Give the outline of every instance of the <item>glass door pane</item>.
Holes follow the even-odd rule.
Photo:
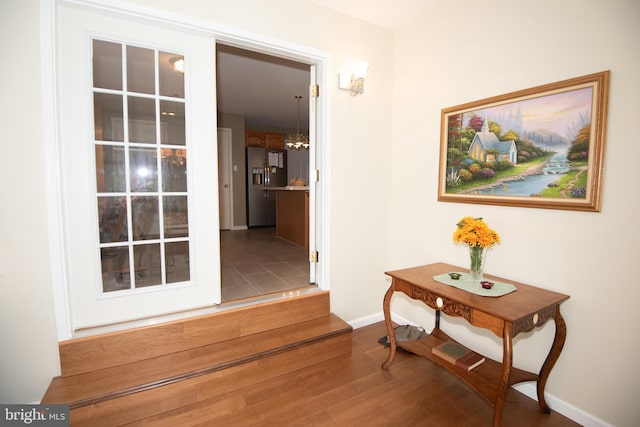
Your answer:
[[[184,73],[174,67],[177,61],[184,61],[184,56],[149,48],[93,39],[93,71],[94,125],[99,237],[103,293],[119,292],[190,281],[187,170],[188,147],[186,143],[185,124]]]

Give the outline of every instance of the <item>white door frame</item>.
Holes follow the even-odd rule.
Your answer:
[[[62,222],[62,191],[59,172],[57,128],[59,123],[56,116],[57,100],[55,69],[56,17],[56,4],[65,4],[85,6],[97,12],[114,14],[125,17],[134,17],[180,28],[189,31],[205,32],[211,35],[219,42],[313,65],[317,71],[317,83],[320,87],[320,95],[316,104],[316,162],[321,178],[316,188],[316,248],[320,253],[320,262],[317,267],[316,283],[321,290],[330,290],[330,264],[330,196],[330,155],[329,120],[330,92],[327,88],[330,71],[330,58],[328,53],[277,39],[261,36],[241,30],[222,27],[211,22],[203,22],[195,18],[180,16],[161,10],[145,8],[137,5],[101,0],[40,0],[41,52],[43,99],[43,137],[46,159],[48,227],[52,283],[58,340],[70,339],[73,334],[69,305],[64,250],[64,236]]]
[[[317,140],[316,136],[317,108],[318,97],[313,97],[313,88],[317,83],[317,71],[315,65],[310,65],[310,72],[309,114],[309,154],[309,173],[308,177],[309,193],[309,231],[309,257],[310,261],[309,276],[310,283],[317,283],[317,276],[318,264],[311,261],[313,252],[317,250],[317,229],[316,222],[318,217],[317,212],[317,190],[319,183],[317,180],[318,176],[316,172],[318,170],[317,161]]]

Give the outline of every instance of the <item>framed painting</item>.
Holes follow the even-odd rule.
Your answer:
[[[610,71],[597,73],[497,96],[443,109],[441,113],[441,132],[438,201],[453,202],[600,212]]]

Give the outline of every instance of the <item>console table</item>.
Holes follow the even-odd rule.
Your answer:
[[[500,297],[484,297],[435,281],[433,277],[445,273],[466,270],[446,263],[436,263],[428,265],[386,272],[393,280],[385,295],[383,305],[384,317],[390,340],[389,356],[382,366],[386,371],[391,366],[398,347],[424,357],[442,366],[466,382],[493,406],[493,426],[500,426],[506,393],[512,384],[527,381],[536,381],[538,401],[542,412],[549,413],[550,409],[545,400],[544,390],[549,374],[560,355],[566,338],[566,325],[560,313],[560,304],[570,296],[492,276],[486,278],[511,283],[516,286],[516,291]],[[483,364],[469,372],[450,363],[432,353],[431,348],[451,338],[439,328],[441,312],[449,316],[462,317],[473,326],[488,329],[503,340],[503,359],[502,363],[487,358]],[[397,342],[390,314],[390,303],[394,292],[401,292],[413,299],[419,300],[436,311],[436,324],[430,334],[420,340]],[[555,337],[550,350],[538,374],[512,367],[512,339],[521,332],[527,332],[540,327],[551,318],[555,323]]]

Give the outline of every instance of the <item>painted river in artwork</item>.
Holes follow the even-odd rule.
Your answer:
[[[513,181],[506,181],[491,187],[476,190],[472,194],[484,194],[500,196],[530,196],[539,193],[547,187],[547,185],[557,180],[559,176],[567,173],[569,169],[569,164],[566,151],[552,156],[544,167],[541,174],[527,176]]]

